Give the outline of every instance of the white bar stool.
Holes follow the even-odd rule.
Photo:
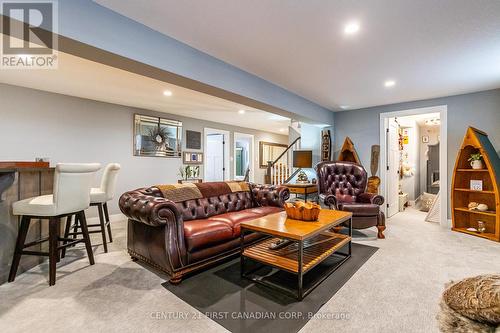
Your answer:
[[[107,202],[114,198],[118,173],[121,168],[120,164],[114,163],[106,165],[101,181],[101,186],[98,188],[91,188],[90,193],[90,206],[97,206],[99,215],[100,223],[98,224],[88,224],[88,228],[99,227],[99,229],[89,231],[89,233],[101,233],[102,237],[104,252],[107,253],[106,226],[109,234],[109,241],[112,242],[112,237]],[[66,225],[64,238],[68,238],[70,235],[74,237],[78,234],[80,234],[77,229],[81,227],[78,218],[75,219],[75,223],[73,226],[73,232],[70,233],[71,225],[71,217],[69,217]],[[65,249],[63,249],[60,257],[65,258]]]
[[[99,163],[82,164],[58,163],[55,169],[53,191],[53,195],[46,195],[23,200],[13,203],[13,214],[22,216],[8,281],[11,282],[15,279],[20,260],[22,255],[28,255],[49,256],[49,286],[55,285],[56,277],[56,264],[59,259],[59,249],[82,242],[85,244],[90,264],[94,265],[94,260],[84,212],[90,205],[90,190],[94,174],[101,168]],[[79,239],[67,239],[59,237],[59,225],[60,219],[72,215],[78,215],[81,225],[83,238]],[[49,237],[25,244],[30,222],[33,219],[46,219],[49,218]],[[49,240],[49,252],[27,251],[26,248]],[[59,246],[59,241],[65,241],[63,245]]]

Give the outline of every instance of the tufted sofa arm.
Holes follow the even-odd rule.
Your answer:
[[[182,217],[174,202],[157,195],[150,189],[137,189],[137,190],[126,192],[120,197],[119,204],[120,209],[128,218],[154,227],[166,225],[167,223],[182,224]]]
[[[252,196],[255,202],[259,206],[270,206],[283,207],[285,203],[290,197],[290,192],[288,188],[284,186],[266,185],[255,184],[251,183],[250,185]]]
[[[327,193],[328,194],[320,194],[319,196],[320,202],[323,202],[325,206],[329,207],[331,209],[338,209],[338,204],[337,199],[335,196],[335,195]]]
[[[384,202],[384,197],[380,195],[371,193],[365,193],[367,192],[363,193],[362,193],[357,197],[358,201],[358,202],[363,203],[375,204],[381,206]]]

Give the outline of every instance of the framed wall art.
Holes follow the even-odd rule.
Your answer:
[[[201,149],[201,132],[189,130],[186,130],[186,149]]]
[[[165,157],[181,158],[182,122],[163,118],[134,114],[134,156]]]
[[[183,154],[183,163],[186,164],[203,164],[203,153],[199,152],[194,152],[184,151]]]

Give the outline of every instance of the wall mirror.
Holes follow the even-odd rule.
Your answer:
[[[267,161],[274,161],[284,152],[285,152],[288,146],[286,144],[282,144],[269,142],[259,141],[259,162],[260,168],[267,168]],[[287,164],[287,153],[282,158],[282,163]]]
[[[136,114],[134,117],[134,156],[175,157],[181,157],[181,146],[182,122],[173,120]]]

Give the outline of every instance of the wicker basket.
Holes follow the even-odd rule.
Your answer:
[[[308,202],[303,202],[299,201],[294,203],[285,203],[284,207],[288,218],[296,220],[309,221],[317,221],[321,209],[319,204]]]

